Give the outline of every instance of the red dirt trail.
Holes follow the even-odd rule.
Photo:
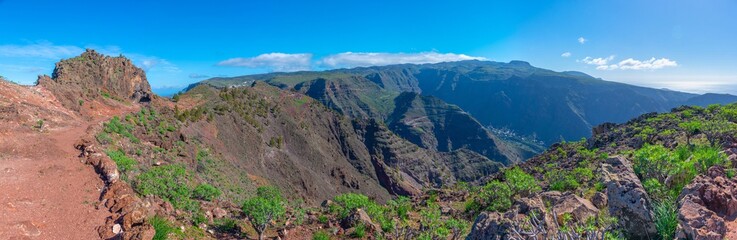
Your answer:
[[[93,239],[99,238],[95,228],[103,224],[108,212],[103,208],[95,209],[104,183],[92,168],[80,162],[79,153],[73,146],[74,142],[81,138],[87,128],[86,124],[59,129],[44,133],[27,133],[0,140],[0,172],[0,236],[12,239]]]
[[[98,239],[97,227],[103,225],[109,211],[103,206],[98,207],[100,194],[104,183],[92,167],[84,164],[79,157],[80,152],[74,148],[74,143],[83,137],[90,124],[98,124],[113,112],[124,111],[98,108],[97,121],[84,121],[78,116],[63,108],[54,97],[42,88],[15,85],[0,81],[0,239]],[[39,119],[43,118],[44,122],[39,129]]]

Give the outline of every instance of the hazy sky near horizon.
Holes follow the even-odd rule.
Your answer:
[[[0,75],[17,82],[31,84],[39,74],[50,74],[57,60],[78,55],[88,47],[106,54],[127,56],[146,71],[153,88],[180,87],[211,77],[232,76],[277,71],[320,70],[345,67],[480,59],[497,61],[524,60],[535,66],[560,71],[581,71],[603,79],[645,86],[695,92],[717,92],[737,94],[737,1],[721,0],[683,1],[452,1],[310,1],[66,1],[0,0]]]

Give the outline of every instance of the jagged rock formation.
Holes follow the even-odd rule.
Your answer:
[[[143,70],[133,65],[131,61],[124,57],[111,57],[100,54],[93,50],[88,49],[80,56],[58,62],[51,77],[45,75],[38,78],[38,84],[52,92],[65,107],[79,112],[86,101],[93,101],[108,98],[121,101],[144,102],[149,102],[153,96],[151,89]]]
[[[689,185],[684,188],[679,197],[679,210],[678,215],[679,227],[677,235],[678,239],[731,239],[737,235],[734,231],[736,230],[735,217],[737,217],[737,180],[728,178],[722,166],[716,166],[709,169],[707,174],[698,176]]]

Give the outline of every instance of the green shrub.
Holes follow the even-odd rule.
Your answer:
[[[234,233],[238,232],[239,229],[237,220],[229,218],[222,218],[220,219],[215,219],[213,225],[214,229],[219,232],[224,233]]]
[[[720,153],[719,148],[706,146],[679,147],[674,150],[670,150],[660,145],[646,145],[634,152],[633,169],[640,179],[644,179],[647,184],[648,180],[651,188],[660,190],[653,193],[659,197],[674,196],[697,175],[705,172],[711,167],[717,165],[727,166],[728,162],[724,154]],[[670,185],[654,188],[655,183],[665,183],[667,178]]]
[[[686,133],[687,139],[687,144],[691,145],[690,139],[701,131],[702,127],[702,123],[703,122],[695,120],[691,121],[679,123],[679,127],[683,129]]]
[[[411,209],[411,200],[408,198],[403,196],[399,196],[396,200],[390,200],[387,204],[388,207],[394,212],[395,212],[397,217],[401,220],[405,220],[409,218],[408,214]]]
[[[193,190],[192,196],[195,198],[208,201],[211,201],[215,199],[221,195],[222,193],[221,191],[211,185],[207,184],[208,183],[204,183],[199,185]]]
[[[447,220],[446,220],[444,224],[446,229],[450,230],[452,235],[451,239],[460,239],[460,238],[469,228],[471,224],[468,222],[462,219],[451,218]]]
[[[199,224],[207,223],[208,221],[207,217],[200,211],[199,211],[192,215],[192,223],[196,226],[201,225]]]
[[[319,223],[323,224],[327,224],[329,219],[328,218],[328,217],[324,215],[319,215],[317,219]]]
[[[168,239],[169,235],[170,234],[175,232],[175,229],[173,225],[164,218],[157,215],[157,216],[152,217],[149,221],[153,227],[155,231],[155,234],[153,238],[155,240],[164,240]]]
[[[678,211],[677,206],[675,201],[671,199],[665,199],[663,200],[654,202],[653,206],[653,210],[654,220],[658,234],[662,240],[669,240],[674,239],[675,233],[678,226]]]
[[[113,140],[112,139],[108,134],[104,132],[100,132],[95,136],[97,141],[102,144],[108,144],[112,143]]]
[[[328,233],[324,231],[318,231],[313,233],[312,240],[330,240],[330,237]]]
[[[190,176],[186,169],[181,165],[165,165],[163,166],[155,167],[139,175],[134,183],[134,188],[142,195],[156,195],[167,201],[171,202],[174,207],[179,209],[194,210],[196,207],[191,199]]]
[[[359,223],[354,229],[354,233],[353,231],[352,236],[355,238],[363,239],[366,235],[366,227],[363,223]]]
[[[428,204],[427,208],[420,211],[420,230],[427,234],[433,239],[444,239],[449,233],[448,229],[444,225],[442,220],[441,222],[441,212],[439,206],[436,204],[432,203]]]
[[[125,153],[120,150],[107,150],[106,153],[116,164],[118,168],[121,172],[125,173],[129,171],[134,168],[137,164],[137,161],[129,157],[127,157]]]
[[[576,177],[573,173],[556,169],[552,169],[545,173],[545,179],[549,182],[549,186],[550,190],[559,191],[565,191],[574,190],[578,189],[581,185]],[[586,174],[584,170],[582,174]]]
[[[382,213],[380,207],[375,202],[371,200],[366,196],[361,194],[351,193],[347,193],[339,195],[334,198],[335,203],[341,206],[343,208],[338,212],[339,218],[344,218],[350,214],[353,211],[359,208],[363,209],[372,218]]]
[[[518,167],[513,168],[508,170],[504,173],[506,182],[509,186],[510,190],[516,195],[525,196],[541,191],[541,188],[534,177],[528,174]]]
[[[726,156],[722,153],[721,153],[720,149],[715,147],[711,147],[701,146],[694,149],[693,153],[693,157],[697,162],[700,168],[700,172],[703,173],[707,171],[710,167],[719,165],[727,167],[728,163]]]
[[[104,132],[109,133],[115,133],[123,136],[129,139],[134,143],[140,143],[140,140],[132,134],[133,126],[126,123],[120,121],[119,117],[115,116],[108,123],[103,124],[104,128]]]
[[[249,220],[259,235],[259,239],[263,239],[263,234],[272,221],[280,220],[285,214],[285,210],[283,198],[277,188],[268,186],[269,187],[259,187],[257,190],[257,196],[246,200],[243,205],[242,210]]]
[[[482,208],[484,208],[489,211],[499,211],[497,212],[505,211],[511,207],[512,203],[512,199],[513,193],[509,186],[506,184],[496,180],[494,180],[483,187],[480,192],[477,198],[477,204]]]

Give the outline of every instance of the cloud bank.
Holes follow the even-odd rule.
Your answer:
[[[408,63],[413,64],[421,64],[430,63],[449,62],[467,60],[485,60],[487,58],[470,56],[464,54],[446,53],[431,52],[409,53],[392,53],[370,52],[357,53],[353,52],[346,52],[327,56],[320,60],[320,64],[328,67],[335,68],[346,67],[344,68],[355,67],[377,66],[397,64],[404,64]]]
[[[311,64],[312,54],[306,53],[289,54],[285,53],[265,53],[267,54],[262,54],[255,57],[247,58],[233,58],[222,61],[217,64],[220,66],[227,66],[253,68],[264,68],[272,70],[270,71],[288,72],[295,71],[310,70]]]
[[[43,42],[34,43],[26,45],[0,45],[0,56],[5,57],[34,58],[53,59],[55,60],[74,56],[84,52],[84,49],[76,46],[62,45],[55,45],[49,42],[41,41]]]
[[[609,63],[616,57],[614,55],[604,58],[595,58],[587,57],[578,61],[591,65],[595,65],[597,70],[655,70],[664,68],[669,67],[676,67],[679,65],[676,61],[665,58],[661,58],[657,59],[653,57],[647,60],[638,60],[631,58],[626,59],[621,61],[617,63],[611,64]]]
[[[483,57],[476,57],[463,54],[430,52],[408,53],[364,52],[345,52],[326,56],[317,60],[312,59],[313,54],[305,53],[298,53],[294,54],[282,53],[268,53],[259,55],[255,57],[241,58],[232,58],[220,62],[216,65],[223,66],[254,68],[254,69],[263,68],[273,71],[286,72],[308,70],[314,70],[314,68],[345,68],[358,67],[379,66],[397,64],[418,64],[447,62],[467,60],[488,60]]]

